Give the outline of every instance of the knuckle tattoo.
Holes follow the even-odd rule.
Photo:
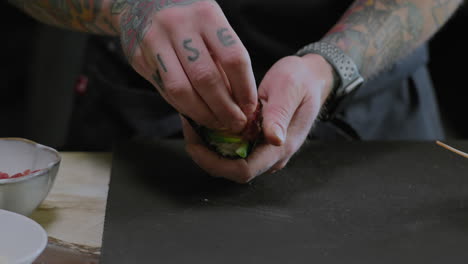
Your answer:
[[[193,39],[185,39],[183,42],[183,46],[185,50],[189,51],[192,54],[187,57],[187,58],[190,62],[194,62],[197,61],[200,56],[200,51],[192,46]]]
[[[223,46],[228,47],[233,45],[236,44],[236,41],[231,33],[230,33],[228,28],[224,27],[217,30],[217,36],[219,40],[222,44]]]

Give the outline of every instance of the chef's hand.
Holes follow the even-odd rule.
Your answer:
[[[141,1],[120,0],[123,8],[127,7],[120,17],[120,24],[122,45],[131,64],[136,71],[154,85],[165,99],[176,109],[201,124],[211,128],[218,129],[222,128],[237,132],[241,131],[246,124],[247,116],[255,110],[257,102],[257,91],[250,60],[248,53],[238,37],[229,24],[218,4],[214,1],[204,0]]]
[[[186,149],[196,163],[210,174],[217,177],[223,177],[241,183],[246,183],[267,171],[274,172],[283,168],[303,144],[322,105],[329,94],[333,83],[333,71],[331,66],[319,55],[310,54],[303,57],[286,57],[277,62],[266,75],[259,88],[259,97],[263,104],[263,127],[266,143],[256,147],[253,153],[246,160],[230,160],[222,158],[205,147],[187,121],[183,119],[184,134],[187,142]]]

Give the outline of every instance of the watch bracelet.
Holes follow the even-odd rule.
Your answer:
[[[339,75],[336,70],[332,67],[333,82],[331,90],[327,97],[322,105],[322,106],[317,117],[320,120],[324,120],[322,121],[329,120],[330,118],[329,113],[330,113],[332,109],[332,102],[336,97],[336,91],[339,86],[341,81]]]
[[[305,46],[296,53],[297,56],[303,56],[307,54],[317,54],[323,57],[333,68],[334,79],[334,83],[332,90],[321,108],[318,118],[324,121],[332,119],[335,113],[334,112],[336,104],[337,99],[341,101],[345,95],[350,93],[357,88],[356,82],[358,84],[363,83],[363,79],[360,75],[357,67],[353,60],[348,56],[339,48],[332,44],[325,42],[316,42]]]

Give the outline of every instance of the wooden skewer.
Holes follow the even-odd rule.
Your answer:
[[[456,149],[446,144],[439,141],[436,141],[437,144],[442,147],[457,154],[462,156],[466,158],[468,158],[468,154],[459,150]]]

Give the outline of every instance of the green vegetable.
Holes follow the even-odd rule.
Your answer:
[[[242,158],[246,158],[248,154],[249,143],[247,142],[245,142],[235,151],[238,156]]]
[[[211,132],[210,132],[208,136],[210,140],[217,142],[226,143],[240,143],[243,141],[242,138],[238,137],[222,135],[222,134],[213,131]]]

